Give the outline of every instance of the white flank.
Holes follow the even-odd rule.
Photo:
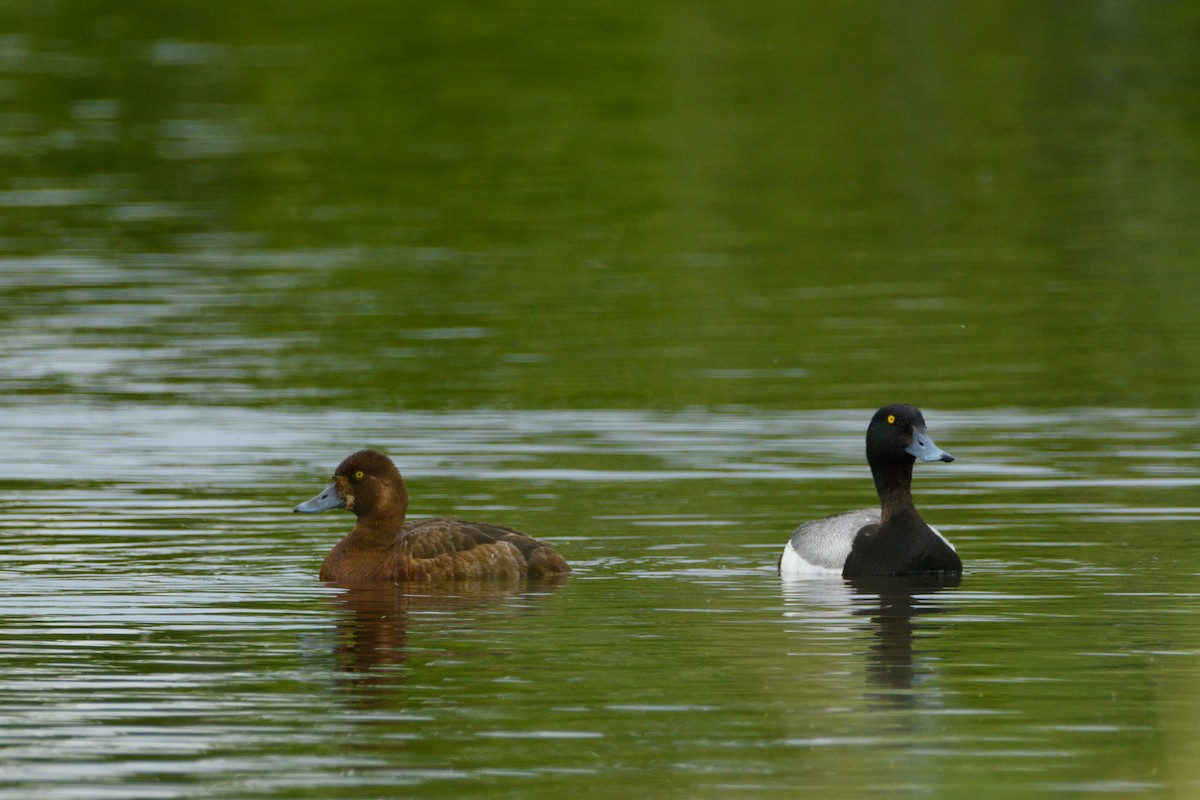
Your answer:
[[[841,577],[842,571],[840,567],[835,569],[830,567],[814,564],[804,559],[793,547],[792,543],[789,541],[784,550],[779,567],[781,577],[787,579]]]

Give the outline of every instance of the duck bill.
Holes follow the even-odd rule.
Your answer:
[[[332,509],[345,507],[346,502],[339,494],[335,483],[331,483],[328,487],[315,497],[297,505],[293,509],[294,513],[318,513]]]
[[[918,460],[924,462],[950,462],[954,460],[952,456],[937,446],[924,430],[914,430],[911,442],[905,451]]]

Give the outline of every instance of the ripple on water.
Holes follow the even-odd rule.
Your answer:
[[[298,409],[183,408],[48,400],[37,408],[5,404],[0,532],[6,551],[0,607],[3,768],[25,782],[81,797],[84,786],[155,784],[146,796],[185,796],[199,779],[228,796],[291,791],[297,784],[336,795],[365,787],[545,781],[568,775],[656,776],[669,763],[673,776],[761,777],[763,786],[817,786],[881,749],[936,767],[953,782],[975,786],[958,764],[1084,790],[1067,771],[1135,751],[1195,682],[1200,645],[1193,634],[1195,554],[1187,528],[1196,516],[1187,456],[1200,434],[1194,415],[939,414],[939,441],[956,442],[956,464],[917,472],[918,502],[963,551],[968,570],[960,585],[896,592],[831,581],[779,581],[774,564],[789,531],[802,520],[870,499],[858,413],[469,412],[380,414]],[[314,581],[315,565],[350,520],[343,514],[300,520],[289,509],[364,441],[388,450],[403,463],[422,515],[443,509],[520,523],[548,536],[570,555],[578,573],[555,591],[495,594],[392,591],[365,596]],[[1013,437],[1017,431],[1050,431],[1073,455],[1030,464],[1031,437]],[[1154,451],[1171,453],[1172,470],[1153,471]]]

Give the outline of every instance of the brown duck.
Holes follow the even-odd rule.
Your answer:
[[[355,582],[540,578],[570,574],[570,569],[564,559],[547,544],[518,531],[490,524],[439,518],[405,521],[409,498],[401,475],[390,458],[374,450],[361,450],[344,459],[335,471],[330,485],[317,496],[294,507],[294,513],[316,513],[342,507],[356,514],[356,526],[334,546],[323,561],[319,576],[322,581]]]

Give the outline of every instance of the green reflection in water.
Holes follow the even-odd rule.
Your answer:
[[[90,259],[114,266],[108,278],[69,298],[49,289],[37,299],[0,278],[0,325],[59,336],[99,363],[129,347],[162,366],[144,381],[101,366],[23,381],[24,390],[243,403],[328,403],[356,407],[871,407],[896,398],[939,407],[1194,405],[1200,354],[1192,308],[1197,292],[1197,58],[1190,38],[1198,13],[1185,3],[1127,7],[984,4],[950,14],[939,4],[745,7],[527,4],[498,11],[463,5],[124,5],[65,4],[11,3],[0,12],[13,32],[0,39],[0,84],[8,110],[0,119],[0,253]],[[160,304],[152,325],[130,320],[129,306]]]

